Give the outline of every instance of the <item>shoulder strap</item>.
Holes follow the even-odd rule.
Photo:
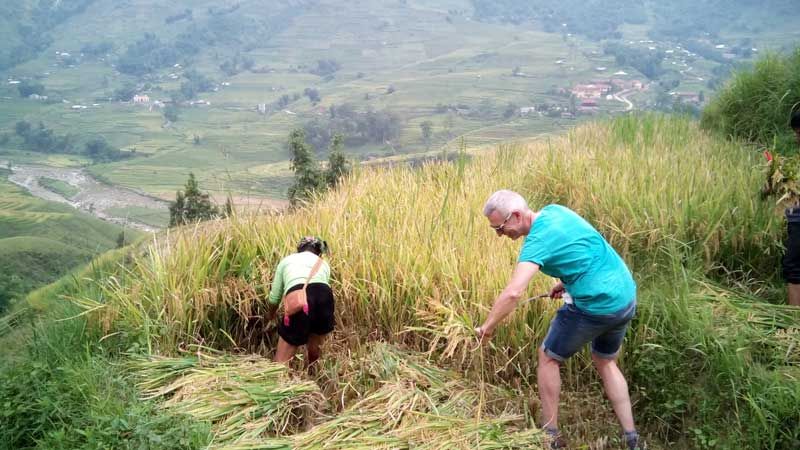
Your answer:
[[[317,261],[313,267],[303,287],[304,292],[305,291],[311,279],[317,272],[321,266],[323,261],[324,260],[320,257],[319,256]]]

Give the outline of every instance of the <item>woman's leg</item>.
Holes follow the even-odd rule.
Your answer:
[[[325,339],[326,335],[310,334],[309,339],[307,345],[307,350],[308,356],[306,360],[306,368],[310,374],[315,370],[314,367],[316,362],[319,358],[321,354],[321,346]]]
[[[295,356],[297,350],[297,346],[292,345],[288,343],[281,337],[279,337],[278,345],[276,353],[273,361],[286,364]]]

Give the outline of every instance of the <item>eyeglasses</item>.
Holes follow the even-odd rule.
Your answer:
[[[510,212],[503,222],[499,225],[495,226],[490,224],[490,227],[495,230],[498,234],[503,232],[507,222],[512,217],[513,213],[514,212]]]

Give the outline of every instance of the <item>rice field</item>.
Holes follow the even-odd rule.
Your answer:
[[[664,446],[702,447],[702,437],[726,448],[790,448],[799,436],[786,419],[797,414],[800,396],[797,386],[798,311],[784,305],[777,278],[782,220],[774,205],[758,198],[760,155],[745,146],[707,136],[688,120],[658,116],[633,116],[579,126],[562,137],[499,147],[490,154],[413,168],[361,168],[342,187],[291,213],[272,216],[241,215],[231,219],[182,228],[157,237],[124,265],[97,277],[67,297],[113,342],[135,340],[150,355],[172,355],[186,343],[270,355],[274,344],[270,324],[262,322],[272,269],[282,256],[292,251],[293,236],[321,234],[332,245],[331,263],[337,300],[337,331],[326,351],[331,355],[325,372],[341,386],[330,388],[318,379],[324,393],[346,400],[337,411],[338,425],[281,437],[284,446],[313,435],[318,443],[347,434],[347,398],[370,399],[360,390],[342,392],[341,385],[364,374],[332,375],[355,351],[385,340],[408,351],[425,352],[430,364],[456,371],[468,382],[528,391],[535,383],[535,351],[558,304],[546,300],[522,306],[497,332],[488,348],[477,346],[472,329],[481,322],[514,266],[517,244],[496,238],[480,213],[484,201],[495,189],[510,188],[525,194],[534,209],[551,202],[566,204],[593,223],[629,264],[640,287],[639,314],[623,348],[622,367],[631,377],[637,417]],[[587,353],[581,353],[564,365],[564,389],[581,392],[596,382]],[[585,426],[596,412],[586,411],[572,424],[588,438],[606,425]],[[553,282],[542,275],[534,279],[528,294],[544,293]],[[402,432],[379,428],[382,436],[409,440]],[[376,401],[387,403],[391,400],[378,390]],[[426,430],[436,424],[412,422]]]

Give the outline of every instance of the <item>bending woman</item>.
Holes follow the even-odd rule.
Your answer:
[[[298,244],[296,253],[287,256],[280,261],[276,269],[269,298],[270,305],[276,309],[282,301],[285,310],[289,304],[297,304],[298,298],[305,289],[308,306],[290,315],[285,315],[278,318],[278,326],[279,342],[274,362],[288,363],[295,355],[299,346],[307,345],[306,368],[310,370],[311,365],[320,357],[320,347],[326,335],[334,329],[334,297],[330,285],[330,265],[320,257],[327,251],[327,243],[316,237],[304,237]]]

